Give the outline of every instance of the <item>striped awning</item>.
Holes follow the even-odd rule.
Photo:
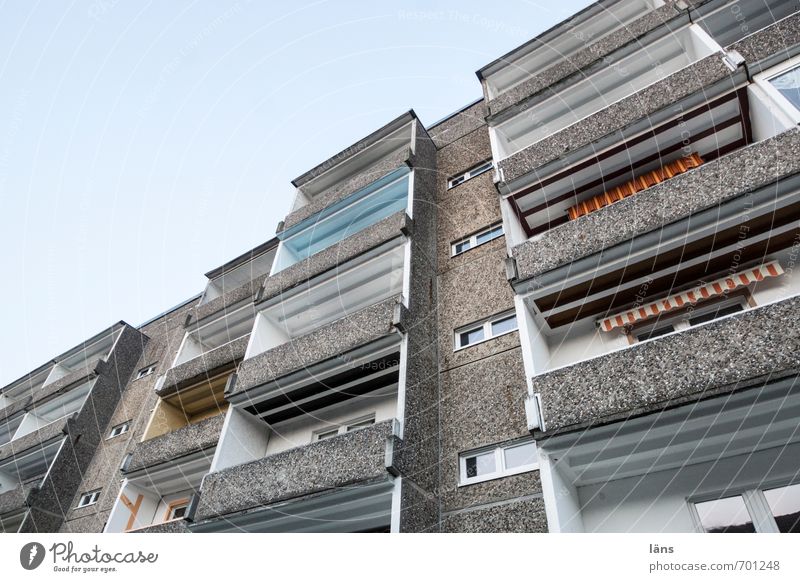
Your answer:
[[[736,289],[770,277],[777,277],[785,272],[777,261],[772,261],[755,268],[749,269],[724,277],[682,293],[675,294],[642,306],[638,306],[628,310],[603,319],[599,323],[600,329],[607,332],[617,328],[633,324],[656,317],[669,311],[678,309],[726,294]]]

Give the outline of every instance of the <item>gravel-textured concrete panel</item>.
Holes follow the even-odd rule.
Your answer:
[[[266,300],[279,295],[317,275],[338,267],[349,260],[362,254],[412,229],[412,223],[405,211],[400,211],[368,227],[321,251],[267,278],[264,283],[261,299]]]
[[[306,335],[297,338],[243,361],[239,367],[233,393],[239,393],[315,363],[331,358],[362,345],[369,343],[394,332],[394,316],[400,302],[400,296],[394,296],[331,323]]]
[[[504,182],[509,183],[572,151],[588,145],[601,138],[624,128],[628,125],[731,76],[731,72],[722,59],[722,53],[715,53],[690,65],[647,87],[551,135],[499,162],[498,167],[502,170]]]
[[[401,487],[401,498],[400,533],[410,532],[414,533],[439,532],[439,522],[438,499],[431,494],[418,488],[410,480],[403,480]]]
[[[788,59],[798,54],[800,47],[800,12],[796,12],[772,25],[746,37],[730,46],[729,50],[736,51],[743,56],[748,63],[753,63],[779,54],[784,59]]]
[[[245,354],[249,340],[250,333],[170,369],[166,374],[165,381],[157,391],[158,396],[163,398],[172,394],[205,378],[209,375],[213,375],[216,371],[233,363],[241,361]]]
[[[669,405],[737,389],[750,380],[797,369],[800,365],[800,298],[793,298],[759,308],[677,334],[663,337],[532,378],[534,391],[540,393],[547,433],[609,422],[627,416],[659,409]]]
[[[435,144],[437,148],[443,148],[475,130],[485,124],[485,119],[488,113],[485,103],[485,101],[481,100],[476,103],[466,108],[454,115],[428,129],[428,133]]]
[[[516,260],[518,280],[522,281],[535,277],[557,267],[590,255],[735,197],[771,183],[783,177],[800,172],[800,129],[795,128],[777,136],[738,150],[600,210],[552,229],[514,248],[513,255]]]
[[[150,534],[157,533],[191,533],[188,527],[188,521],[181,519],[178,519],[152,525],[147,527],[131,530],[126,533],[146,533]]]
[[[405,148],[391,154],[372,165],[363,171],[340,183],[330,188],[318,196],[306,205],[287,215],[284,220],[283,229],[287,229],[318,213],[327,207],[344,199],[379,179],[404,165],[412,163],[412,153],[410,148]]]
[[[447,533],[546,533],[548,529],[544,503],[543,499],[537,497],[523,500],[511,500],[506,503],[493,505],[444,515],[442,519],[442,530]]]
[[[218,442],[225,416],[223,413],[212,417],[140,443],[133,449],[133,453],[127,468],[128,473],[156,465],[200,451],[214,447]]]
[[[385,421],[364,429],[292,449],[208,475],[204,479],[199,502],[195,516],[195,521],[213,518],[321,491],[345,486],[386,475],[385,459],[386,441],[392,433],[393,421]]]
[[[488,107],[491,114],[495,115],[527,98],[576,73],[585,73],[585,68],[601,59],[611,62],[616,60],[611,53],[635,41],[647,33],[665,24],[683,12],[668,0],[668,3],[588,45],[569,56],[561,59],[551,66],[535,73],[527,80],[489,101]],[[573,34],[570,30],[562,34]]]
[[[62,522],[61,517],[50,513],[33,508],[29,511],[20,528],[19,533],[50,533],[57,532]]]
[[[34,486],[29,484],[16,487],[15,489],[7,490],[0,494],[0,515],[19,509],[25,506],[29,495]]]
[[[254,296],[263,282],[267,275],[263,275],[227,292],[224,294],[201,305],[197,305],[189,311],[189,317],[191,322],[196,322],[216,314],[221,311],[228,308],[250,299]]]

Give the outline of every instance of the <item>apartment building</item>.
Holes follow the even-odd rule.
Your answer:
[[[793,1],[733,1],[604,0],[593,5],[477,71],[484,97],[428,127],[409,111],[294,179],[295,199],[274,238],[208,273],[204,292],[135,329],[121,323],[0,391],[0,522],[4,531],[133,532],[573,532],[799,531],[800,527],[800,412],[797,260],[800,246],[800,12]]]

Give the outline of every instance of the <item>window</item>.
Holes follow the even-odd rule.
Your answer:
[[[451,246],[451,256],[456,256],[466,251],[496,239],[504,234],[502,223],[498,223],[489,227],[470,236],[455,242]]]
[[[129,424],[130,420],[115,426],[111,429],[107,438],[110,439],[118,436],[125,433],[129,430]]]
[[[700,527],[704,532],[712,533],[800,533],[800,483],[783,486],[748,490],[735,495],[694,503],[693,508]]]
[[[741,495],[698,503],[696,507],[700,522],[705,532],[710,533],[755,533],[755,528],[746,507],[744,500]]]
[[[80,508],[89,506],[95,504],[99,500],[101,489],[91,491],[81,494],[77,507]]]
[[[681,331],[700,324],[712,321],[725,316],[743,311],[749,308],[747,300],[748,296],[741,294],[737,295],[721,301],[712,302],[705,305],[701,304],[670,317],[659,317],[655,322],[640,326],[634,326],[629,335],[630,339],[640,342],[655,338],[676,331]]]
[[[489,319],[484,322],[466,326],[455,331],[455,350],[461,349],[517,330],[517,322],[515,312],[505,312]]]
[[[492,159],[483,162],[458,175],[453,177],[448,180],[448,190],[463,183],[470,179],[486,172],[492,169]]]
[[[538,463],[535,442],[529,439],[525,439],[505,446],[490,447],[461,454],[460,459],[460,485],[465,485],[517,474],[534,470],[538,468]]]
[[[156,364],[151,364],[151,365],[144,368],[140,370],[137,374],[137,379],[139,379],[149,375],[155,372],[156,368]]]
[[[334,427],[328,427],[322,430],[315,432],[311,441],[318,441],[330,439],[338,435],[359,430],[371,426],[375,424],[375,414],[361,417],[346,422]]]
[[[770,84],[788,101],[797,109],[800,110],[800,65],[795,67],[768,79]]]
[[[183,498],[171,502],[168,504],[167,511],[165,515],[165,521],[185,518],[190,500],[187,498]]]

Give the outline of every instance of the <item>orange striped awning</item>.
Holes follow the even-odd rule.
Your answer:
[[[573,220],[607,206],[684,172],[704,164],[702,159],[696,152],[691,155],[678,159],[660,168],[636,177],[623,184],[575,205],[567,209],[569,220]]]
[[[716,280],[685,292],[671,295],[663,299],[616,314],[601,320],[599,324],[600,329],[607,332],[614,329],[656,317],[673,309],[678,309],[704,301],[727,293],[733,290],[770,277],[776,277],[781,275],[785,272],[777,261],[772,261],[758,267],[739,272]]]

